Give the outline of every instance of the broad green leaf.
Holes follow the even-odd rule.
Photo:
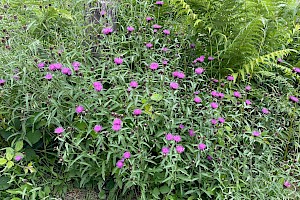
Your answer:
[[[9,169],[14,166],[14,162],[12,161],[8,161],[6,165],[7,169]]]
[[[160,191],[159,190],[157,187],[155,187],[152,192],[152,194],[155,198],[159,198]]]
[[[166,193],[170,192],[170,188],[166,185],[162,185],[164,186],[160,187],[160,191],[162,194],[166,194]]]
[[[8,160],[12,160],[12,159],[14,155],[14,151],[11,147],[7,147],[9,148],[6,148],[6,159]]]
[[[163,96],[159,94],[155,93],[151,96],[151,100],[157,101],[157,102],[161,100],[162,100]]]
[[[10,184],[8,183],[10,180],[10,178],[6,176],[0,176],[0,191],[3,190],[5,190],[9,188],[10,186]]]
[[[15,145],[15,151],[20,151],[23,147],[23,141],[17,141]]]
[[[35,132],[30,131],[26,133],[26,136],[28,140],[29,141],[31,146],[39,141],[42,136],[42,133],[39,131],[33,131]]]
[[[0,165],[3,165],[7,163],[7,160],[4,158],[0,158]]]

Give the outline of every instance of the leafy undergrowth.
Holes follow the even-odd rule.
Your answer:
[[[191,42],[193,31],[172,20],[173,14],[165,7],[144,1],[136,4],[132,1],[124,1],[117,7],[118,23],[105,26],[101,23],[90,24],[84,19],[90,17],[80,12],[87,9],[84,5],[72,2],[24,5],[22,1],[9,4],[2,4],[3,15],[0,22],[1,26],[6,28],[0,32],[3,40],[0,50],[0,98],[1,170],[0,187],[2,199],[48,199],[71,195],[70,188],[86,188],[97,192],[99,199],[231,199],[263,199],[267,198],[296,199],[300,197],[298,190],[299,178],[299,105],[298,94],[299,86],[295,86],[292,90],[280,82],[266,79],[262,81],[250,75],[243,83],[230,75],[216,78],[213,73],[205,73],[218,65],[213,56]],[[100,21],[108,16],[103,11]],[[298,76],[298,67],[293,73]],[[206,55],[199,55],[195,52],[202,52]]]

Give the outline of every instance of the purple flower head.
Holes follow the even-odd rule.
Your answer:
[[[142,110],[140,109],[135,109],[133,112],[133,114],[137,116],[142,114]]]
[[[131,86],[129,87],[136,88],[138,87],[138,83],[135,81],[131,81],[129,85]]]
[[[44,62],[40,62],[42,63],[38,63],[38,68],[40,69],[44,68],[45,64]]]
[[[96,91],[101,91],[103,88],[103,84],[102,86],[101,82],[95,82],[94,81],[93,86]]]
[[[23,157],[20,155],[16,155],[14,159],[16,160],[14,161],[20,161]]]
[[[183,153],[185,148],[183,146],[179,145],[175,147],[177,148],[176,149],[177,153],[181,154],[182,153]]]
[[[64,67],[64,68],[61,69],[61,72],[66,75],[69,75],[69,77],[72,73],[71,69],[69,68]]]
[[[218,83],[220,81],[217,79],[213,79],[214,84],[215,83]]]
[[[284,61],[280,58],[278,58],[277,61],[278,63],[282,63]]]
[[[205,70],[202,68],[196,68],[195,71],[195,73],[199,75],[200,74],[202,74]]]
[[[246,105],[251,105],[252,104],[250,100],[246,99],[248,100],[245,100]]]
[[[48,73],[44,76],[45,79],[50,80],[52,79],[52,74]]]
[[[104,15],[106,15],[106,11],[102,10],[101,9],[100,14],[103,18]]]
[[[251,86],[249,85],[248,84],[245,88],[246,91],[250,91],[251,90]]]
[[[202,143],[201,142],[198,146],[199,151],[200,150],[204,150],[206,147],[206,145]]]
[[[114,63],[118,65],[119,65],[123,63],[123,59],[118,57],[119,58],[114,58]]]
[[[162,63],[165,67],[168,63],[168,61],[167,60],[163,60]]]
[[[294,69],[293,67],[293,71],[296,73],[300,73],[300,68],[295,67]]]
[[[95,125],[94,130],[97,134],[98,132],[102,131],[103,127],[102,129],[102,126],[98,125]]]
[[[209,56],[208,59],[210,61],[214,60],[215,59],[211,56]]]
[[[216,91],[212,91],[211,94],[213,97],[219,97],[219,93]]]
[[[165,3],[162,1],[156,1],[156,3],[154,4],[161,6]]]
[[[253,131],[252,135],[256,137],[260,136],[261,134],[261,133],[257,131]]]
[[[218,103],[214,102],[213,102],[210,104],[211,108],[215,109],[218,108]]]
[[[175,135],[173,138],[174,141],[176,142],[180,142],[182,140],[180,135]]]
[[[171,141],[175,138],[174,137],[171,133],[168,133],[168,135],[167,133],[165,137],[167,141]]]
[[[162,151],[163,155],[167,155],[170,151],[171,150],[167,147],[162,147]]]
[[[121,169],[124,165],[124,164],[120,159],[116,164],[117,167]]]
[[[200,97],[196,96],[194,99],[194,102],[197,103],[201,103],[202,101]]]
[[[153,44],[151,43],[147,43],[145,46],[150,49],[151,48],[153,47]]]
[[[192,129],[189,130],[189,134],[191,137],[195,136],[194,130]]]
[[[151,17],[146,17],[146,21],[148,22],[153,20],[153,18]]]
[[[163,30],[163,33],[166,35],[170,35],[170,31],[168,30]]]
[[[230,81],[234,81],[234,77],[232,75],[228,75],[230,76],[227,76],[227,80]]]
[[[75,111],[78,115],[79,114],[84,111],[84,107],[80,105],[76,107]]]
[[[173,76],[178,78],[181,79],[185,78],[185,74],[184,73],[179,71],[176,71],[172,73]]]
[[[286,181],[285,181],[283,185],[284,185],[285,188],[290,188],[292,186],[290,182]]]
[[[121,125],[113,125],[112,128],[114,131],[118,131],[121,130]]]
[[[237,91],[236,92],[235,90],[234,95],[236,98],[241,98],[241,94]]]
[[[225,95],[222,93],[218,93],[218,97],[221,99],[223,99]]]
[[[49,65],[49,69],[50,71],[61,70],[63,66],[61,63],[54,63]]]
[[[62,127],[57,127],[54,131],[54,133],[59,134],[63,133],[64,132],[64,128]]]
[[[159,29],[163,27],[157,24],[154,24],[153,27],[155,29]]]
[[[182,124],[180,124],[179,127],[180,129],[184,129],[185,126]]]
[[[196,91],[195,90],[194,95],[197,95],[201,92],[197,91]]]
[[[212,158],[209,154],[207,157],[207,160],[211,161],[212,159]]]
[[[121,125],[122,124],[122,120],[118,118],[115,118],[113,122],[113,125]]]
[[[212,125],[216,125],[217,124],[217,120],[215,119],[211,119],[211,123]]]
[[[196,45],[194,44],[190,44],[190,48],[195,48]]]
[[[128,27],[127,28],[128,33],[129,32],[133,32],[135,30],[134,27],[130,26]]]
[[[168,50],[168,48],[167,47],[163,47],[162,50],[163,52],[167,52]]]
[[[266,108],[262,108],[263,115],[264,114],[269,114],[269,110]]]
[[[179,87],[178,83],[174,82],[171,82],[170,84],[170,88],[175,90],[179,88]]]
[[[219,117],[218,120],[220,123],[225,123],[225,119],[221,117]]]
[[[102,32],[104,35],[108,35],[112,33],[113,31],[113,29],[111,28],[104,28],[103,27]]]
[[[159,66],[159,64],[154,62],[155,63],[151,63],[149,67],[151,70],[156,70]]]
[[[125,153],[124,151],[123,158],[125,159],[129,159],[131,157],[131,153],[127,151]]]
[[[74,61],[72,64],[73,67],[80,67],[81,65],[81,63],[77,61]]]
[[[205,56],[201,55],[203,56],[200,56],[200,57],[196,59],[196,61],[201,63],[204,62]]]
[[[289,98],[292,102],[297,103],[299,102],[299,99],[298,98],[294,96],[290,96]]]

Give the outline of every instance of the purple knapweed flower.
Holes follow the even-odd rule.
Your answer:
[[[3,86],[6,82],[6,80],[2,79],[0,79],[0,86]]]
[[[44,68],[45,64],[44,62],[39,62],[41,63],[37,63],[39,64],[37,65],[39,69],[40,69]]]
[[[165,3],[162,1],[156,1],[155,4],[161,6]]]
[[[179,71],[174,71],[176,72],[172,72],[172,74],[176,79],[176,77],[180,79],[181,79],[185,78],[185,74],[184,73]]]
[[[204,71],[204,69],[202,68],[196,68],[195,71],[196,74],[198,75],[203,73]]]
[[[201,92],[197,91],[196,91],[195,90],[194,95],[197,95]]]
[[[196,45],[192,43],[191,45],[190,43],[190,48],[195,48],[196,46]]]
[[[76,113],[79,114],[84,111],[84,107],[80,105],[76,107],[75,110]]]
[[[106,15],[106,11],[104,10],[102,10],[101,9],[100,14],[103,18],[104,15]]]
[[[176,142],[180,142],[182,140],[180,135],[175,135],[174,137],[173,135],[173,140]]]
[[[179,127],[180,129],[184,129],[185,126],[182,124],[180,124]]]
[[[177,153],[181,154],[182,153],[183,153],[185,148],[183,146],[179,145],[175,147],[177,148],[176,149]]]
[[[300,68],[295,67],[294,69],[293,67],[293,71],[296,73],[300,73]]]
[[[251,105],[252,104],[250,100],[246,99],[248,100],[245,100],[246,105]]]
[[[235,90],[234,95],[236,98],[241,98],[241,94],[237,91],[236,92]]]
[[[199,151],[200,150],[204,150],[206,147],[206,145],[202,143],[201,142],[198,146]]]
[[[167,60],[163,60],[162,63],[165,67],[168,63],[168,61]]]
[[[156,70],[159,66],[159,64],[154,62],[155,63],[151,63],[149,67],[151,70]]]
[[[289,181],[285,181],[283,185],[285,188],[290,188],[292,186],[290,182]]]
[[[214,83],[218,83],[220,81],[218,79],[214,79],[212,80]]]
[[[51,80],[52,78],[52,74],[49,73],[45,75],[44,78],[48,80]]]
[[[146,17],[146,21],[148,22],[153,20],[153,18],[151,17]]]
[[[137,116],[142,114],[142,110],[140,109],[135,109],[133,112],[133,114]]]
[[[108,35],[112,33],[113,31],[113,29],[111,28],[104,28],[103,27],[102,32],[104,35]]]
[[[269,114],[269,110],[266,108],[262,108],[262,113],[265,114]]]
[[[127,151],[125,153],[124,151],[123,158],[125,159],[129,159],[131,157],[131,153]]]
[[[167,155],[170,151],[168,147],[162,147],[162,151],[163,155]]]
[[[63,66],[61,63],[54,63],[49,65],[49,69],[50,71],[61,70]]]
[[[214,60],[215,59],[211,56],[209,56],[208,59],[210,61]]]
[[[278,58],[277,61],[278,63],[282,63],[284,61],[280,58]]]
[[[127,28],[128,33],[129,32],[133,32],[135,30],[134,27],[130,26],[128,27]]]
[[[215,109],[218,108],[218,103],[214,102],[213,102],[210,104],[211,108]]]
[[[219,97],[219,93],[216,91],[212,91],[211,94],[213,97]]]
[[[102,131],[103,127],[100,125],[95,125],[94,127],[94,131],[97,133],[101,131]]]
[[[194,99],[194,102],[197,103],[201,103],[202,101],[200,97],[196,96]]]
[[[167,52],[168,50],[168,48],[167,47],[163,47],[162,50],[163,52]]]
[[[153,44],[151,43],[147,43],[145,46],[150,49],[151,48],[153,47]]]
[[[121,169],[124,165],[124,163],[120,160],[116,163],[116,167],[117,167]]]
[[[250,91],[251,90],[251,86],[249,85],[248,84],[245,88],[246,91]]]
[[[119,57],[118,58],[114,58],[114,63],[118,65],[122,64],[123,63],[123,59]]]
[[[227,80],[230,81],[234,81],[234,77],[232,75],[228,75],[230,76],[227,76]]]
[[[191,137],[195,136],[194,130],[192,129],[189,130],[189,134]]]
[[[216,125],[217,124],[217,120],[215,119],[211,119],[211,123],[212,125]]]
[[[174,82],[171,82],[170,84],[170,88],[175,90],[179,88],[179,87],[178,83]]]
[[[218,120],[220,123],[225,123],[225,119],[221,117],[219,117]]]
[[[299,99],[298,98],[294,96],[290,96],[289,98],[292,102],[297,103],[299,102]]]
[[[166,29],[167,30],[163,30],[163,33],[166,35],[170,35],[170,31]]]
[[[153,27],[155,29],[159,29],[163,27],[157,24],[154,24]]]
[[[175,138],[174,137],[171,133],[168,133],[168,135],[167,133],[165,137],[167,141],[171,141]]]
[[[221,99],[223,99],[225,95],[223,94],[225,93],[218,93],[218,97]]]
[[[114,131],[118,131],[121,130],[122,126],[121,128],[121,125],[113,125],[112,128]]]
[[[209,154],[207,157],[207,160],[211,161],[212,159],[212,158]]]
[[[20,161],[23,157],[20,155],[16,155],[14,159],[16,160],[14,161]]]
[[[103,84],[102,86],[101,82],[95,82],[94,81],[93,86],[96,91],[101,91],[103,88]]]
[[[135,81],[131,81],[129,85],[131,86],[129,87],[136,88],[138,87],[138,83]]]
[[[69,68],[64,67],[64,68],[61,69],[61,72],[66,75],[69,75],[69,77],[72,73],[71,69]]]
[[[195,60],[197,60],[197,62],[202,62],[200,63],[204,62],[205,56],[201,55],[203,56],[201,56]]]
[[[257,137],[261,135],[261,133],[257,131],[253,131],[252,134],[253,136]]]
[[[79,67],[81,66],[81,63],[76,61],[75,60],[72,64],[73,67],[75,72],[79,71]]]
[[[113,125],[121,125],[122,124],[122,120],[118,118],[115,118],[113,122]]]
[[[59,134],[63,133],[65,131],[63,127],[57,127],[54,131],[54,133]]]

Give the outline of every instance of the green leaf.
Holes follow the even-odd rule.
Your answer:
[[[42,133],[40,131],[36,131],[32,132],[30,131],[26,133],[26,136],[28,140],[29,141],[31,146],[39,141],[42,136]]]
[[[14,166],[14,162],[12,161],[8,161],[6,165],[7,168],[9,169],[13,167]]]
[[[157,101],[157,102],[161,100],[162,100],[163,96],[159,94],[155,93],[151,96],[151,100]]]
[[[1,176],[0,179],[0,191],[3,190],[5,190],[9,188],[10,186],[10,184],[8,183],[10,180],[10,178],[5,176]]]
[[[160,186],[160,191],[162,194],[166,194],[166,193],[170,192],[170,188],[166,185],[165,185],[161,187]]]
[[[20,151],[23,147],[23,141],[17,141],[15,145],[15,151]]]
[[[4,158],[0,158],[0,165],[3,165],[7,163],[7,160]]]
[[[6,159],[8,160],[12,160],[12,159],[14,155],[14,151],[11,147],[7,147],[9,148],[6,148]]]
[[[155,198],[159,198],[160,191],[159,190],[157,187],[155,187],[152,192],[152,193]]]

